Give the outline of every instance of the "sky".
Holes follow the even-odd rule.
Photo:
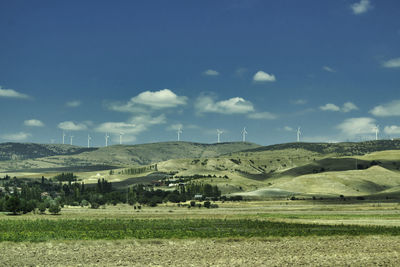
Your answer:
[[[110,1],[98,0],[76,1],[45,0],[29,1],[0,1],[0,142],[62,143],[63,133],[67,144],[72,140],[74,145],[87,146],[90,135],[90,146],[104,146],[107,134],[109,145],[116,144],[134,144],[177,140],[177,131],[181,128],[180,140],[205,143],[217,143],[217,129],[222,130],[221,142],[241,141],[246,126],[246,141],[266,145],[296,141],[298,126],[301,132],[300,140],[306,142],[361,141],[375,139],[377,130],[379,139],[399,138],[400,131],[400,0],[342,0],[332,1],[310,0],[299,1],[295,0],[264,1],[260,0],[186,0]]]

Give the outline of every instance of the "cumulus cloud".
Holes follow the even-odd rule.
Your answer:
[[[179,129],[183,129],[183,125],[180,123],[176,123],[178,124],[173,124],[168,126],[166,129],[169,131],[178,131]]]
[[[58,128],[67,131],[78,131],[87,130],[87,125],[83,123],[76,123],[72,121],[65,121],[58,124]]]
[[[98,125],[95,129],[95,131],[105,133],[114,134],[113,141],[119,142],[119,134],[123,132],[123,142],[132,142],[136,140],[136,136],[145,131],[151,126],[165,123],[166,119],[164,114],[154,117],[147,115],[140,115],[131,117],[127,122],[105,122]]]
[[[66,106],[69,107],[77,107],[81,105],[81,101],[77,100],[73,100],[73,101],[66,102]]]
[[[361,117],[359,118],[351,118],[344,120],[341,124],[337,125],[337,129],[341,131],[344,136],[352,137],[363,134],[371,134],[375,132],[374,127],[376,126],[375,121],[375,119],[367,117]]]
[[[291,132],[295,130],[293,128],[289,126],[286,126],[282,129],[285,131]]]
[[[269,112],[254,112],[256,113],[252,113],[248,114],[248,118],[253,119],[261,119],[272,120],[277,118],[278,117],[274,114]]]
[[[35,119],[31,119],[29,120],[25,120],[24,123],[25,126],[38,127],[43,127],[44,125],[44,123],[39,120]]]
[[[396,116],[400,116],[400,100],[394,100],[394,101],[374,107],[371,111],[369,112],[375,116],[379,117]]]
[[[333,73],[337,71],[332,68],[328,66],[323,66],[323,70],[325,70],[325,71]]]
[[[209,113],[232,114],[244,114],[255,111],[252,103],[240,97],[236,97],[225,100],[219,101],[214,101],[213,97],[207,96],[199,96],[195,104],[195,107],[198,113]]]
[[[328,103],[324,105],[319,107],[321,110],[326,111],[340,111],[340,109],[337,105],[330,103]]]
[[[253,81],[258,82],[273,82],[277,80],[273,74],[269,74],[265,72],[260,70],[253,76]]]
[[[400,134],[400,126],[392,125],[390,126],[385,126],[384,128],[384,132],[389,135]]]
[[[383,62],[382,66],[386,68],[399,68],[400,66],[400,57],[398,58],[396,58],[388,60],[384,62]]]
[[[143,92],[136,96],[131,98],[127,103],[113,103],[109,104],[108,108],[115,111],[126,112],[146,112],[150,108],[155,110],[168,108],[172,108],[184,105],[186,105],[187,97],[183,96],[179,96],[175,94],[175,93],[168,89],[165,89],[157,91],[147,91]]]
[[[354,110],[358,110],[358,108],[354,103],[350,102],[345,102],[342,107],[340,107],[334,104],[330,103],[328,103],[324,105],[319,107],[321,110],[326,111],[331,111],[338,112],[338,111],[346,113],[351,111]]]
[[[121,133],[126,134],[131,134],[136,135],[146,130],[146,127],[142,124],[136,124],[124,122],[106,122],[102,123],[94,129],[98,132],[109,133],[117,134]]]
[[[219,72],[215,70],[209,69],[205,71],[204,70],[203,74],[209,76],[218,76],[219,74]]]
[[[357,15],[362,14],[366,12],[372,8],[372,6],[369,0],[361,0],[360,2],[352,4],[351,7],[352,10],[355,15]]]
[[[299,99],[291,101],[293,104],[298,105],[303,105],[307,103],[307,100],[303,99]]]
[[[354,103],[350,102],[345,102],[347,103],[344,103],[341,109],[341,111],[347,113],[345,112],[349,112],[353,110],[358,110],[358,108]]]
[[[11,141],[15,142],[24,141],[30,137],[32,135],[29,133],[23,132],[19,132],[17,133],[12,133],[0,135],[0,138],[5,140],[7,141]]]
[[[2,89],[1,85],[0,88],[0,97],[11,98],[15,98],[26,99],[30,97],[26,94],[20,93],[12,89]]]

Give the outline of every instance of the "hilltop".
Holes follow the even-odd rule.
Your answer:
[[[84,152],[98,150],[95,148],[87,148],[75,146],[64,144],[47,144],[25,143],[15,143],[9,142],[7,143],[0,143],[0,161],[13,160],[18,160],[31,159],[51,156],[60,155],[71,155],[78,154]]]
[[[155,163],[171,159],[216,157],[221,155],[259,147],[259,145],[246,142],[238,142],[209,144],[205,144],[186,142],[162,142],[158,143],[131,145],[116,145],[105,147],[88,149],[66,145],[50,145],[22,144],[12,143],[13,150],[6,144],[3,145],[9,153],[8,161],[0,162],[0,169],[11,169],[15,170],[22,169],[52,168],[67,167],[76,167],[100,165],[119,166],[144,165]],[[17,156],[11,161],[13,153]],[[20,154],[15,154],[17,150]]]

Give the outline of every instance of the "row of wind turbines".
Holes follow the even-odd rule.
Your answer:
[[[224,132],[222,130],[218,129],[216,130],[217,136],[217,143],[221,143],[221,136]],[[246,142],[246,137],[248,133],[246,129],[246,127],[245,126],[241,132],[243,142]],[[372,128],[375,132],[375,140],[378,140],[379,129],[379,125],[376,125]],[[302,133],[301,131],[301,127],[298,127],[296,132],[297,138],[297,142],[300,142],[301,137]],[[182,128],[178,128],[176,132],[177,136],[177,141],[179,142],[181,138],[181,134],[183,133],[183,129]],[[87,147],[90,148],[91,146],[92,137],[88,133],[87,140]],[[105,147],[109,146],[108,145],[109,140],[110,136],[108,132],[105,135]],[[124,133],[120,131],[119,136],[119,144],[122,145],[123,137]],[[65,144],[65,140],[66,136],[65,132],[63,132],[62,137],[62,144]],[[74,136],[70,134],[69,139],[70,137],[70,145],[73,145],[73,140]]]
[[[90,148],[91,146],[92,137],[88,133],[87,140],[87,147]],[[110,136],[107,132],[105,135],[105,145],[107,148],[108,144],[108,141],[110,137]],[[125,134],[121,132],[119,134],[119,144],[122,145],[122,136]],[[65,132],[63,132],[62,137],[62,144],[65,144],[65,139],[66,135]],[[73,140],[74,136],[72,135],[70,135],[70,145],[73,145]]]

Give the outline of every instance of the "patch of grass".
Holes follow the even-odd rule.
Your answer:
[[[7,241],[20,242],[24,241],[37,242],[53,240],[90,240],[103,239],[114,240],[131,238],[142,239],[169,239],[174,238],[178,239],[193,238],[227,238],[250,237],[321,236],[344,235],[354,236],[373,235],[400,235],[400,227],[366,226],[325,225],[309,224],[289,223],[242,219],[236,220],[207,219],[189,220],[170,220],[166,219],[150,220],[130,220],[118,219],[86,220],[4,220],[0,221],[0,241]]]

